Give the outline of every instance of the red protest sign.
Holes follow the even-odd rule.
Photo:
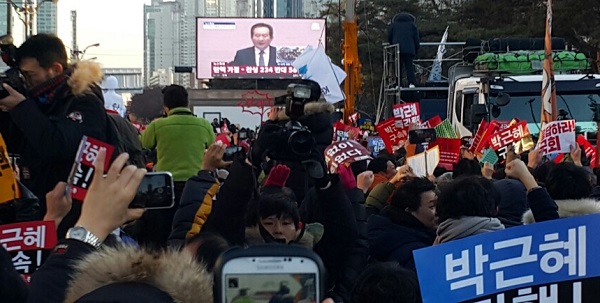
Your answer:
[[[453,166],[458,162],[460,158],[460,154],[462,143],[462,139],[442,138],[438,138],[429,146],[433,147],[438,146],[440,153],[440,161],[438,165],[445,168],[449,170],[453,170]]]
[[[407,128],[411,123],[415,123],[420,124],[420,112],[419,103],[404,103],[402,104],[397,104],[393,106],[393,112],[395,120],[396,127],[400,129]]]
[[[443,122],[442,121],[441,116],[437,115],[424,122],[421,126],[421,128],[434,128]]]
[[[110,163],[108,160],[112,155],[115,148],[111,145],[91,137],[83,136],[79,146],[74,165],[69,178],[69,184],[71,188],[71,194],[73,199],[83,201],[90,185],[94,174],[94,167],[101,148],[106,148],[106,160],[104,164],[104,173],[108,170]]]
[[[590,164],[588,165],[592,168],[595,168],[597,159],[597,155],[595,147],[582,135],[579,135],[576,140],[576,141],[579,146],[583,146],[583,151],[588,159],[590,160]]]
[[[395,125],[395,118],[391,118],[387,120],[376,125],[376,128],[380,136],[384,142],[387,150],[389,153],[393,153],[394,148],[399,148],[404,146],[407,140],[408,136],[408,127],[403,129],[398,129]]]
[[[478,146],[481,144],[484,135],[487,130],[488,126],[488,123],[484,118],[479,125],[475,136],[469,149],[470,152],[476,154],[478,153],[483,149]]]
[[[341,141],[348,140],[348,132],[350,127],[342,122],[338,121],[339,122],[334,123],[333,128],[334,126],[334,132],[333,141],[336,142]]]
[[[335,142],[327,147],[325,151],[325,157],[326,163],[330,173],[337,173],[337,168],[341,165],[348,165],[355,162],[364,160],[368,159],[372,159],[369,151],[363,146],[359,143],[352,140],[348,140],[344,141]]]
[[[221,142],[226,146],[224,147],[229,147],[231,144],[229,137],[224,133],[219,133],[215,138],[215,143],[220,141]]]
[[[530,135],[527,124],[524,120],[510,127],[500,131],[492,135],[489,140],[490,144],[495,151],[510,144],[518,141],[525,137]]]
[[[40,267],[43,262],[57,243],[57,238],[56,229],[54,221],[32,221],[28,222],[0,225],[0,242],[9,253],[13,264],[16,270],[22,274],[27,283],[29,282],[31,274]]]

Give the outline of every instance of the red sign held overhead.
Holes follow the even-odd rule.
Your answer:
[[[111,145],[91,137],[83,136],[79,146],[74,165],[69,178],[69,184],[71,188],[71,192],[72,198],[80,201],[84,200],[87,190],[91,184],[92,179],[94,172],[96,160],[101,148],[106,149],[106,159],[110,159],[115,148]],[[106,160],[104,167],[104,171],[107,172],[111,161]]]
[[[393,106],[393,112],[397,128],[401,129],[409,127],[410,123],[420,124],[420,110],[419,103],[409,103],[397,104]]]
[[[384,142],[387,150],[389,153],[393,153],[397,149],[405,146],[408,136],[408,127],[402,129],[398,129],[395,125],[395,118],[391,118],[387,120],[378,124],[377,124],[376,128],[380,136]]]
[[[341,165],[348,165],[355,162],[370,159],[372,159],[370,153],[367,149],[357,142],[352,140],[345,141],[335,142],[326,148],[325,153],[325,157],[326,163],[330,173],[335,174],[340,164]]]
[[[438,146],[440,154],[440,161],[437,165],[445,168],[449,170],[453,170],[454,165],[458,162],[460,158],[460,154],[462,143],[461,139],[442,138],[438,138],[429,146],[433,147]]]

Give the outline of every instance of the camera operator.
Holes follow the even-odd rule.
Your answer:
[[[289,86],[287,95],[276,98],[275,105],[280,106],[285,103],[285,111],[280,107],[274,107],[269,116],[269,120],[263,124],[253,145],[251,156],[255,164],[257,159],[262,159],[266,156],[271,160],[263,163],[263,167],[268,172],[270,167],[280,164],[284,164],[291,168],[291,174],[288,179],[286,186],[291,188],[295,193],[297,201],[301,202],[304,198],[306,189],[314,186],[314,180],[319,178],[320,174],[324,173],[325,168],[321,167],[324,162],[324,150],[331,144],[333,136],[333,127],[331,115],[334,111],[333,105],[318,101],[321,96],[321,89],[318,83],[311,80],[301,80],[297,83]]]
[[[14,59],[15,67],[19,68],[25,80],[24,84],[3,78],[0,94],[6,96],[0,99],[0,131],[6,140],[10,152],[21,155],[21,180],[40,200],[41,209],[40,220],[46,210],[44,198],[47,192],[51,191],[59,181],[67,181],[81,139],[83,134],[106,142],[107,119],[103,103],[102,92],[97,84],[103,78],[99,65],[91,62],[80,62],[70,68],[64,43],[54,35],[40,34],[29,38],[17,49]],[[76,203],[73,211],[79,214],[80,204]],[[22,89],[14,89],[23,86],[27,87],[27,92]]]

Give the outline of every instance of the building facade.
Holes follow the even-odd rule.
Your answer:
[[[181,51],[183,46],[181,42],[179,22],[179,15],[181,10],[179,2],[163,2],[156,0],[149,5],[144,5],[144,15],[145,19],[144,26],[144,64],[143,73],[144,85],[150,85],[150,79],[154,71],[171,69],[181,61]]]
[[[54,3],[49,1],[41,4],[37,12],[36,17],[37,33],[48,33],[57,34],[57,25],[58,21],[57,12],[57,7],[58,3]]]

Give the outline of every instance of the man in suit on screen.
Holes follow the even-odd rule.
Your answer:
[[[273,38],[273,29],[271,25],[264,23],[256,23],[251,28],[251,38],[254,46],[237,51],[233,63],[234,65],[251,66],[277,66],[276,57],[276,48],[270,45]]]

